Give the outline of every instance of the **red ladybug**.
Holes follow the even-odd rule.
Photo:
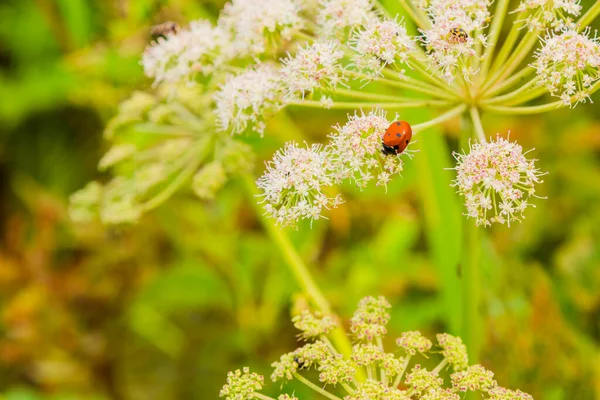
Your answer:
[[[386,155],[400,154],[406,149],[412,137],[412,130],[410,125],[405,121],[394,121],[387,129],[382,139],[382,146],[383,144],[382,152]]]

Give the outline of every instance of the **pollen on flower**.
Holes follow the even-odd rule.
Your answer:
[[[247,130],[251,130],[262,135],[265,128],[264,120],[268,115],[276,112],[284,105],[283,92],[284,84],[278,71],[272,66],[268,64],[260,64],[246,70],[240,74],[229,76],[226,81],[215,95],[217,121],[222,129],[234,133],[241,133]]]
[[[328,147],[335,165],[335,175],[337,182],[348,178],[361,189],[366,187],[372,180],[376,180],[377,186],[386,186],[393,176],[399,174],[403,169],[403,162],[400,155],[382,155],[382,137],[391,122],[386,119],[384,111],[376,109],[365,115],[364,112],[348,117],[348,121],[344,126],[334,126],[336,132],[330,135],[330,142]]]
[[[446,80],[450,82],[454,80],[458,72],[467,78],[478,71],[472,66],[472,60],[477,54],[475,48],[477,44],[486,44],[486,36],[481,33],[487,25],[490,18],[488,7],[490,2],[486,0],[470,0],[458,2],[454,0],[432,0],[427,9],[431,22],[431,27],[422,31],[422,39],[426,47],[431,62],[441,70]]]
[[[486,391],[492,387],[496,386],[496,382],[493,378],[494,374],[480,365],[473,365],[464,370],[456,372],[451,375],[452,384],[455,389],[460,392],[473,391]]]
[[[311,94],[317,89],[333,90],[339,85],[344,85],[346,80],[343,66],[339,63],[344,54],[339,48],[339,45],[332,41],[318,42],[300,48],[293,57],[289,55],[283,62],[283,66],[281,70],[282,78],[286,83],[288,89],[287,96],[290,99],[304,98],[306,94]]]
[[[535,167],[535,159],[527,160],[521,146],[498,136],[495,141],[485,142],[477,142],[470,145],[470,152],[466,154],[453,154],[458,162],[456,167],[457,177],[453,184],[458,188],[458,193],[465,198],[465,203],[467,210],[467,216],[475,219],[477,226],[489,226],[493,223],[508,224],[512,221],[520,221],[526,208],[532,206],[528,201],[531,197],[535,197],[535,184],[542,182],[540,178],[543,174]]]
[[[442,353],[445,358],[452,366],[454,370],[459,371],[468,367],[468,356],[466,347],[460,338],[445,333],[443,334],[438,334],[437,339],[438,343],[442,350]]]
[[[321,35],[326,37],[342,39],[354,28],[366,24],[376,16],[373,10],[373,4],[371,0],[320,0],[320,10],[317,16],[317,23],[321,31]]]
[[[155,80],[155,85],[161,82],[174,83],[184,81],[192,83],[197,75],[205,76],[213,73],[216,67],[224,61],[223,50],[229,41],[227,35],[217,27],[213,27],[208,21],[198,20],[190,23],[189,28],[180,30],[175,33],[160,38],[147,47],[143,55],[142,64],[145,74]]]
[[[589,39],[589,29],[582,34],[573,29],[556,34],[550,33],[543,41],[543,45],[535,54],[536,59],[532,65],[537,70],[540,84],[545,86],[552,95],[559,96],[566,105],[570,104],[573,97],[575,105],[588,99],[593,85],[600,81],[600,45],[597,38]]]
[[[336,325],[332,318],[329,316],[322,316],[314,314],[307,310],[304,310],[301,314],[293,317],[292,321],[295,327],[302,332],[299,336],[306,340],[317,338],[322,335],[326,335],[334,329],[335,329]]]
[[[355,368],[351,362],[345,359],[340,354],[336,354],[322,360],[317,368],[319,372],[319,380],[324,383],[334,385],[341,383],[348,383],[353,381],[356,372]]]
[[[255,373],[251,373],[248,367],[244,367],[243,370],[237,370],[234,372],[229,372],[227,376],[227,383],[224,385],[219,394],[220,397],[225,397],[226,400],[249,400],[254,398],[253,393],[257,392],[261,390],[264,382],[264,377]]]
[[[417,364],[413,368],[407,375],[405,383],[411,387],[414,390],[421,393],[440,389],[443,383],[443,379],[435,373],[424,368]]]
[[[258,179],[257,184],[261,190],[266,214],[276,220],[280,226],[295,226],[300,219],[309,219],[313,220],[322,218],[321,210],[337,207],[342,201],[341,196],[329,197],[324,191],[334,182],[331,170],[332,166],[329,154],[316,144],[306,148],[298,147],[296,143],[290,142],[273,156],[273,160],[268,163],[266,172]]]
[[[489,400],[533,400],[532,396],[519,390],[514,391],[503,387],[495,386],[488,390]]]
[[[556,30],[567,29],[572,29],[576,27],[573,18],[579,15],[582,8],[579,0],[522,0],[514,12],[528,13],[523,22],[531,29],[538,29],[551,28]]]
[[[396,339],[396,344],[404,349],[407,354],[412,356],[416,354],[417,352],[424,353],[428,352],[432,346],[432,342],[421,334],[419,331],[408,331],[403,333],[400,337]]]
[[[362,340],[372,340],[376,337],[381,337],[387,333],[386,326],[389,320],[390,316],[387,311],[391,306],[387,300],[381,296],[377,298],[369,296],[360,300],[358,307],[350,321],[350,330],[357,339]]]
[[[415,44],[412,38],[408,35],[405,27],[402,23],[395,20],[388,19],[381,21],[376,19],[364,28],[356,31],[351,40],[351,46],[355,50],[356,54],[354,61],[356,68],[362,72],[374,78],[381,75],[381,71],[385,66],[389,65],[399,69],[401,65],[406,64],[409,58],[410,53],[415,50]]]
[[[357,385],[357,389],[354,394],[344,397],[344,400],[372,400],[376,399],[395,400],[410,400],[411,398],[406,392],[389,386],[375,380],[369,379]]]
[[[279,39],[288,40],[304,26],[303,20],[299,14],[300,10],[299,2],[292,0],[272,0],[268,1],[258,0],[234,0],[226,4],[219,19],[218,25],[222,30],[231,34],[232,38],[232,43],[229,49],[232,57],[251,56],[264,53],[268,48],[269,43],[275,42]]]

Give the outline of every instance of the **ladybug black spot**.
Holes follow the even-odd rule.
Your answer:
[[[406,140],[405,143],[408,144],[409,142],[409,140]]]
[[[396,122],[396,125],[399,126],[402,124],[400,122]]]
[[[396,135],[397,137],[401,137],[401,134],[397,133]]]

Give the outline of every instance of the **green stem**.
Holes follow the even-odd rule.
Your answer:
[[[491,68],[491,72],[495,72],[504,62],[510,54],[513,47],[520,34],[520,32],[517,21],[518,21],[523,17],[524,13],[519,13],[516,18],[507,37],[500,50],[493,62]]]
[[[481,302],[479,286],[480,286],[480,247],[479,230],[471,219],[463,219],[463,231],[461,273],[462,286],[463,322],[462,320],[461,336],[467,348],[469,356],[469,362],[473,364],[477,363],[479,359],[479,338],[483,333],[483,326],[479,312]],[[468,142],[471,136],[471,126],[468,115],[464,115],[463,120],[464,127],[461,139],[461,147],[464,149],[468,147]],[[472,122],[476,125],[476,121]]]
[[[294,373],[293,375],[295,379],[304,384],[315,391],[323,396],[333,400],[342,400],[342,399],[326,391],[313,383],[301,375],[297,373]]]
[[[535,69],[529,66],[527,66],[520,71],[509,78],[488,88],[484,93],[485,97],[490,97],[507,89],[517,84],[523,83],[535,70]]]
[[[533,81],[526,85],[516,90],[505,95],[492,98],[488,100],[482,102],[482,104],[502,105],[507,106],[511,106],[524,103],[528,101],[538,97],[548,92],[546,88],[544,87],[531,88],[530,86],[536,83],[537,79],[534,79]]]
[[[447,359],[445,357],[432,371],[432,373],[437,375],[448,363]]]
[[[397,388],[401,381],[403,376],[407,369],[410,362],[412,356],[410,355],[406,355],[406,357],[405,357],[400,371],[396,377],[392,386],[393,388]]]
[[[413,9],[411,5],[405,0],[399,0],[399,2],[404,9],[410,16],[420,29],[425,29],[429,28],[430,24],[429,19],[421,11],[417,9]]]
[[[444,107],[450,104],[448,101],[438,100],[415,100],[417,101],[405,102],[334,102],[327,108],[332,109],[348,109],[371,108],[379,107],[382,108],[393,108],[397,109],[408,108],[435,107]],[[301,101],[296,101],[288,103],[288,105],[293,106],[316,108],[325,108],[320,101],[308,100],[303,100]]]
[[[600,13],[600,0],[597,0],[588,10],[577,22],[577,28],[578,32],[583,31]]]
[[[253,398],[261,400],[276,400],[273,398],[262,394],[260,393],[254,392],[250,395],[251,397],[249,398]]]
[[[485,142],[486,140],[485,136],[485,132],[483,128],[480,116],[477,107],[474,106],[470,108],[470,114],[475,132],[478,138],[481,142]]]
[[[483,88],[485,90],[493,85],[497,82],[501,82],[517,68],[527,56],[538,40],[538,36],[539,30],[533,30],[527,32],[509,59],[499,69]]]
[[[388,378],[384,368],[380,368],[381,380],[382,383],[387,386],[388,384]],[[380,336],[377,336],[376,340],[378,348],[379,348],[383,353],[384,349],[382,340]]]
[[[276,227],[263,213],[256,201],[256,197],[258,193],[253,179],[249,176],[244,176],[243,180],[250,198],[250,200],[260,218],[261,222],[269,237],[277,247],[284,260],[290,269],[295,279],[304,292],[306,293],[320,312],[326,315],[333,315],[332,309],[329,303],[313,279],[308,269],[298,254],[284,231]],[[350,356],[352,349],[351,343],[341,327],[339,326],[330,334],[333,341],[341,353],[347,357]]]
[[[341,89],[337,88],[332,94],[337,95],[360,99],[380,101],[405,102],[410,102],[415,101],[415,98],[407,97],[400,97],[398,96],[381,94],[362,91],[353,90],[349,89]]]
[[[414,125],[412,128],[413,133],[418,133],[430,127],[446,121],[456,116],[461,114],[465,111],[467,107],[464,103],[460,105],[433,119],[429,121],[419,124]]]
[[[488,43],[483,56],[483,63],[480,72],[481,82],[484,82],[491,63],[492,55],[495,49],[501,30],[507,10],[509,4],[509,0],[499,0],[495,10],[495,13],[490,30]]]

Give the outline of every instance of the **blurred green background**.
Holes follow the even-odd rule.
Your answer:
[[[231,182],[214,202],[201,202],[191,193],[182,192],[133,227],[75,226],[66,215],[67,196],[98,176],[96,164],[109,145],[102,140],[103,126],[133,89],[149,89],[151,82],[143,77],[139,61],[151,25],[167,20],[215,19],[223,2],[219,0],[6,0],[0,3],[0,342],[0,398],[10,400],[63,399],[215,399],[228,371],[246,365],[268,376],[271,362],[296,347],[294,330],[288,318],[295,302],[303,301],[288,270],[262,230],[241,182]],[[492,119],[483,115],[489,134],[510,132],[526,149],[534,147],[540,168],[549,172],[539,191],[549,199],[537,201],[522,224],[486,230],[482,288],[486,329],[481,363],[495,372],[500,385],[525,390],[540,399],[600,399],[600,109],[596,103],[534,117]],[[347,320],[361,296],[385,295],[393,305],[389,342],[404,329],[419,329],[431,337],[437,332],[456,331],[457,286],[458,231],[462,221],[460,205],[451,187],[451,150],[457,150],[458,125],[450,124],[419,138],[420,153],[406,165],[405,173],[385,191],[373,188],[362,192],[344,187],[348,201],[325,220],[289,233],[336,310]],[[252,141],[261,159],[266,159],[286,141],[300,134],[312,142],[322,140],[332,124],[345,120],[345,112],[303,111],[283,114],[273,120],[265,139]],[[425,110],[410,112],[418,120],[428,117]],[[310,395],[298,387],[295,395],[308,400]],[[278,383],[265,391],[276,394]]]

